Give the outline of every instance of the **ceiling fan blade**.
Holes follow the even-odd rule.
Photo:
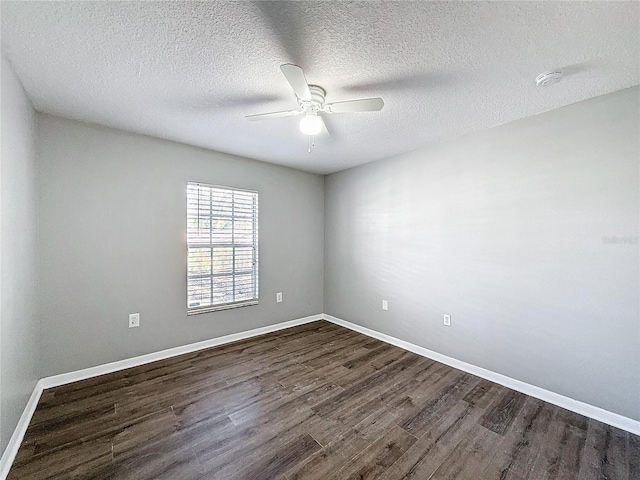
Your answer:
[[[287,111],[273,112],[269,113],[250,115],[244,117],[248,120],[253,121],[261,120],[268,118],[276,118],[294,116],[303,113],[301,110],[289,110]]]
[[[324,121],[320,115],[319,117],[322,121],[322,128],[321,130],[316,136],[317,139],[323,139],[331,137]]]
[[[344,113],[357,112],[380,111],[384,105],[382,98],[376,97],[378,98],[373,98],[340,102],[332,103],[325,105],[324,110],[329,113]]]
[[[282,71],[297,97],[304,100],[311,100],[312,98],[310,90],[303,71],[299,66],[291,64],[284,64],[280,67]]]

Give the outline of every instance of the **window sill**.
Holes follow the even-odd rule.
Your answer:
[[[188,316],[214,312],[249,306],[258,305],[260,301],[256,300],[250,300],[241,302],[224,304],[220,305],[210,306],[199,308],[194,308],[187,311]]]

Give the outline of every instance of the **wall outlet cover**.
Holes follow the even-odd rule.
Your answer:
[[[444,314],[444,325],[447,326],[451,326],[451,315],[447,314]]]
[[[139,327],[140,323],[140,315],[139,313],[135,313],[133,314],[129,314],[129,328]]]

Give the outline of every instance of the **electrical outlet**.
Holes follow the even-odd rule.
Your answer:
[[[277,292],[276,295],[276,302],[279,303],[283,301],[283,296],[282,292]]]
[[[129,328],[138,327],[139,327],[140,323],[140,315],[139,313],[135,313],[133,314],[129,314]]]
[[[386,300],[382,300],[382,309],[386,311],[388,310],[388,301]]]
[[[451,326],[451,315],[447,314],[444,314],[444,325],[447,326]]]

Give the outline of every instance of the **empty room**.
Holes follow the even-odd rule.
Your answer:
[[[1,1],[0,303],[0,479],[437,480],[640,479],[640,2],[284,1]]]

